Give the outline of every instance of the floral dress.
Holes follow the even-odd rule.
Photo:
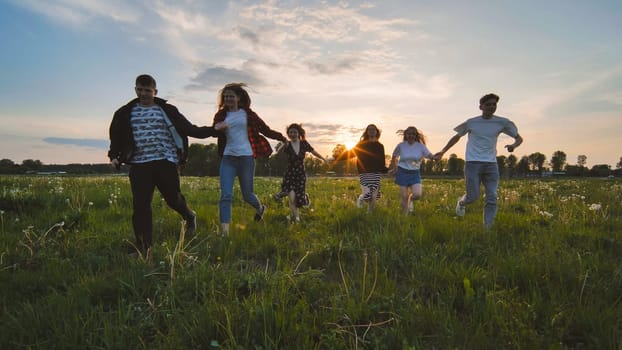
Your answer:
[[[285,174],[284,174],[281,188],[281,192],[278,196],[283,197],[292,191],[294,191],[296,200],[296,207],[309,206],[308,197],[306,194],[306,176],[304,164],[305,154],[314,150],[310,144],[306,141],[301,140],[299,152],[297,154],[294,150],[290,142],[284,151],[288,158],[288,165]]]

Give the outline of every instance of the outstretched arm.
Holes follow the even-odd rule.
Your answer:
[[[325,163],[327,163],[327,161],[322,155],[317,152],[317,151],[314,150],[309,153],[313,154],[316,157],[320,159]]]
[[[456,134],[449,140],[445,147],[439,152],[434,155],[434,159],[436,160],[440,160],[447,151],[460,140],[461,136],[458,134]]]
[[[515,148],[516,148],[522,144],[523,140],[523,139],[518,133],[517,136],[513,139],[516,141],[512,144],[506,145],[505,147],[508,151],[509,152],[513,152]]]

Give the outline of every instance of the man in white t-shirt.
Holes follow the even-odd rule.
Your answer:
[[[466,162],[465,168],[466,194],[459,198],[456,207],[456,215],[462,217],[465,213],[465,206],[476,201],[480,195],[480,183],[485,187],[486,200],[484,211],[484,225],[487,229],[492,226],[497,210],[497,192],[499,180],[499,172],[496,158],[497,154],[496,146],[499,133],[504,133],[514,138],[514,143],[504,146],[510,153],[523,142],[523,138],[519,135],[516,125],[509,119],[494,115],[500,97],[492,93],[481,97],[479,107],[483,115],[471,118],[454,128],[456,134],[451,138],[443,149],[433,157],[437,160],[441,159],[443,155],[465,135],[469,135],[465,154]]]

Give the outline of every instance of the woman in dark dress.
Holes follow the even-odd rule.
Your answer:
[[[287,133],[289,140],[285,144],[280,143],[276,148],[277,152],[286,154],[288,159],[288,165],[282,181],[281,192],[274,195],[275,200],[279,200],[287,196],[289,199],[289,205],[292,212],[292,220],[297,222],[301,221],[298,208],[309,205],[309,198],[306,192],[306,177],[304,164],[304,160],[307,152],[326,162],[326,159],[313,148],[306,140],[306,135],[305,131],[300,124],[292,124],[287,127]]]

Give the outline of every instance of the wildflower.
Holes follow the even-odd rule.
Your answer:
[[[89,206],[93,206],[95,204],[93,202],[89,202],[88,204]]]
[[[601,209],[602,207],[600,203],[594,203],[590,205],[588,209],[591,211],[597,211]]]
[[[552,218],[553,216],[554,215],[546,211],[541,211],[539,212],[540,214],[541,215],[548,218]]]

